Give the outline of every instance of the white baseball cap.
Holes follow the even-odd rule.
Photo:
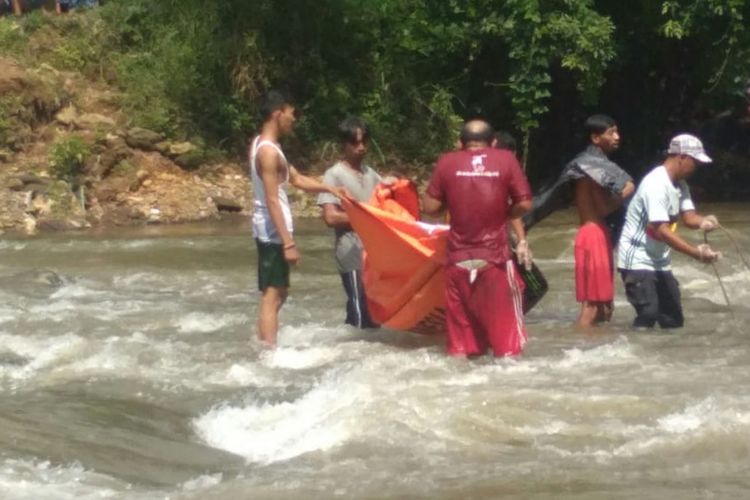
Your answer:
[[[688,134],[680,134],[671,139],[667,153],[669,154],[684,155],[690,156],[702,163],[710,163],[713,161],[705,152],[702,142],[695,136]]]

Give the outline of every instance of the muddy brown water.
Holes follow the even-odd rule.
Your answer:
[[[687,326],[677,332],[631,330],[632,312],[619,286],[613,323],[585,334],[571,328],[577,312],[573,294],[572,214],[558,214],[533,230],[529,241],[551,285],[550,293],[527,317],[530,339],[524,355],[516,359],[464,361],[444,357],[441,339],[390,331],[361,332],[343,326],[343,294],[331,257],[332,236],[318,221],[301,222],[298,239],[304,258],[293,274],[293,292],[283,311],[279,349],[268,353],[251,341],[258,297],[255,287],[255,252],[246,222],[128,229],[0,239],[0,497],[8,499],[105,498],[143,499],[330,498],[571,498],[581,499],[746,498],[750,493],[750,308],[750,275],[724,234],[711,235],[711,241],[727,253],[718,268],[734,307],[727,308],[712,269],[683,258],[675,259],[675,273],[682,284]],[[750,252],[748,204],[704,206],[715,213]]]

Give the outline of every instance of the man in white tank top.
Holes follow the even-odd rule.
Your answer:
[[[286,189],[287,183],[304,191],[318,193],[330,193],[338,197],[345,196],[346,192],[343,188],[327,186],[313,178],[300,174],[287,160],[279,144],[279,139],[292,132],[296,119],[294,106],[284,95],[276,91],[269,91],[261,107],[263,122],[260,134],[253,140],[249,151],[250,169],[254,192],[253,233],[258,249],[258,285],[262,295],[257,321],[258,337],[260,341],[270,346],[276,345],[278,326],[278,314],[288,295],[289,284],[289,266],[297,263],[300,259],[300,254],[293,238],[293,223]]]

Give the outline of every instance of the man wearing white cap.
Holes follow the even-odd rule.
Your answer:
[[[652,327],[657,323],[663,328],[680,328],[684,323],[679,286],[671,271],[671,248],[705,263],[715,262],[721,255],[706,244],[692,245],[675,232],[678,217],[689,228],[710,231],[718,227],[718,219],[712,215],[702,216],[696,212],[685,180],[694,172],[698,164],[711,163],[711,158],[705,153],[702,142],[696,137],[688,134],[675,136],[670,142],[666,160],[643,178],[628,208],[624,225],[619,242],[618,261],[628,300],[636,310],[635,327]]]

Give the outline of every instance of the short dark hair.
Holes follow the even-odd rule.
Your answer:
[[[291,98],[283,92],[279,90],[271,90],[266,93],[260,105],[260,111],[262,119],[265,123],[275,111],[282,110],[286,107],[293,105]]]
[[[487,121],[479,119],[475,119],[465,122],[460,133],[460,141],[463,146],[470,142],[485,142],[483,143],[491,144],[494,134],[494,130],[490,124]]]
[[[616,121],[610,116],[602,114],[596,114],[588,117],[584,124],[584,128],[589,135],[594,134],[601,134],[610,128],[617,125]]]
[[[357,139],[357,130],[362,130],[362,138],[364,141],[368,141],[370,137],[370,130],[366,121],[359,117],[355,116],[351,116],[344,119],[338,126],[338,132],[339,138],[342,143],[352,142]]]
[[[517,142],[515,138],[509,132],[500,130],[502,131],[496,131],[495,138],[497,142],[497,148],[499,149],[508,150],[514,153],[517,151]]]

